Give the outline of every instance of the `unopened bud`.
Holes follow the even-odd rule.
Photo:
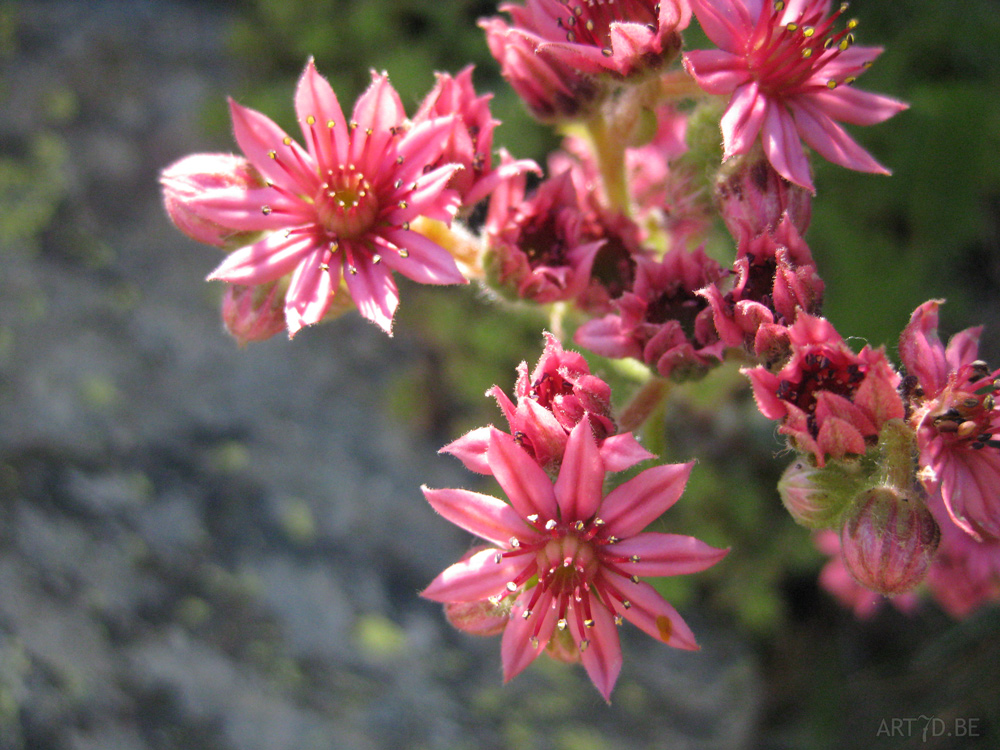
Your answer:
[[[838,490],[837,483],[844,484],[843,470],[832,462],[821,468],[810,465],[807,460],[799,459],[786,468],[778,484],[778,490],[783,504],[796,522],[811,529],[829,528],[836,520],[843,510],[849,497]]]
[[[923,581],[940,541],[940,530],[929,510],[916,494],[903,492],[884,486],[866,490],[857,497],[841,530],[841,542],[843,558],[846,566],[858,583],[873,591],[889,597],[910,591]]]
[[[222,319],[227,330],[237,341],[240,346],[244,346],[247,342],[265,340],[284,330],[286,326],[283,296],[278,293],[280,282],[273,282],[257,286],[228,285],[222,303]]]
[[[804,234],[811,220],[811,195],[807,190],[791,183],[776,172],[758,145],[746,155],[734,156],[725,163],[716,177],[715,196],[722,217],[731,234],[739,240],[741,234],[748,231],[751,237],[758,236],[775,229],[786,213],[800,235]]]
[[[472,635],[483,636],[492,636],[502,633],[507,623],[509,615],[509,608],[500,603],[495,603],[489,600],[472,602],[450,602],[444,604],[444,612],[447,620],[456,629]]]
[[[209,191],[230,188],[251,189],[264,187],[265,182],[255,168],[243,157],[219,153],[192,154],[180,160],[163,170],[160,179],[166,212],[177,228],[188,236],[197,241],[231,250],[253,241],[259,233],[255,232],[241,232],[206,218],[192,202]]]

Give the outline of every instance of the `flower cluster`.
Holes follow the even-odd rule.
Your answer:
[[[511,425],[512,435],[489,426],[444,449],[463,458],[467,466],[493,475],[507,496],[507,501],[467,490],[423,488],[426,499],[442,516],[489,543],[442,572],[423,592],[423,596],[446,604],[450,621],[460,629],[479,635],[503,634],[501,647],[505,682],[516,676],[544,651],[562,661],[581,662],[597,688],[608,701],[623,662],[616,626],[626,620],[670,646],[690,650],[698,648],[692,633],[678,612],[641,578],[695,573],[716,563],[727,553],[688,536],[643,530],[679,499],[693,464],[666,464],[647,469],[604,494],[606,474],[651,457],[628,435],[610,436],[614,423],[606,416],[610,391],[605,382],[590,374],[579,356],[566,353],[551,336],[530,380],[523,365],[518,377],[518,407],[531,404],[518,414],[498,389],[494,390]],[[617,436],[633,444],[625,458],[620,450],[607,450]]]
[[[441,449],[498,483],[507,500],[459,489],[424,489],[428,502],[444,517],[485,541],[435,579],[422,595],[444,604],[447,618],[458,630],[502,637],[504,676],[509,681],[541,653],[581,664],[607,700],[622,667],[617,628],[625,619],[673,647],[695,649],[694,637],[677,612],[643,578],[698,572],[726,555],[692,537],[643,530],[679,499],[693,463],[655,465],[606,490],[608,477],[654,458],[633,435],[671,382],[703,377],[728,359],[739,359],[759,409],[797,455],[778,486],[784,506],[832,558],[820,578],[843,602],[866,615],[883,594],[905,609],[916,605],[920,585],[957,617],[1000,595],[1000,375],[978,358],[978,328],[959,333],[944,347],[937,335],[939,300],[920,305],[900,339],[901,368],[893,365],[883,347],[853,348],[822,314],[825,286],[806,240],[815,192],[811,154],[856,171],[889,174],[842,125],[875,125],[906,109],[906,104],[853,86],[882,50],[855,44],[856,22],[825,0],[525,0],[479,22],[500,71],[537,119],[560,127],[561,143],[542,167],[496,148],[489,95],[475,92],[472,68],[441,75],[410,118],[386,74],[376,74],[347,117],[331,87],[309,60],[293,97],[301,144],[261,113],[230,102],[234,134],[242,155],[198,154],[173,163],[160,176],[167,213],[183,233],[227,253],[208,279],[225,282],[222,320],[240,344],[313,325],[352,308],[390,334],[399,297],[394,274],[434,286],[480,282],[492,299],[545,307],[553,330],[536,367],[520,366],[512,399],[496,385],[490,390],[508,425],[475,429]],[[613,360],[631,359],[644,379],[639,407],[615,419],[609,384],[593,373],[583,355],[563,348],[564,329],[579,347]],[[684,31],[696,19],[715,48],[682,52]]]

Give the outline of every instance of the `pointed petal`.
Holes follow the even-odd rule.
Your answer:
[[[645,460],[655,458],[655,454],[651,453],[641,446],[632,433],[628,432],[606,437],[600,447],[600,454],[607,472],[611,473],[623,471]]]
[[[507,582],[513,580],[524,564],[522,559],[519,563],[518,558],[505,558],[496,563],[496,549],[488,548],[479,551],[446,569],[421,593],[421,597],[440,602],[460,602],[481,601],[504,592]]]
[[[346,164],[349,139],[347,127],[343,111],[333,90],[326,79],[319,74],[315,67],[314,60],[310,58],[299,81],[295,96],[295,110],[309,151],[317,161],[328,169],[335,165]]]
[[[313,220],[315,213],[311,206],[278,193],[272,187],[254,189],[231,188],[210,190],[190,199],[186,205],[200,218],[239,232],[276,230],[309,223]]]
[[[293,274],[285,298],[285,316],[290,338],[303,327],[314,324],[320,321],[329,307],[335,286],[333,279],[334,272],[324,262],[327,252],[326,248],[318,248],[300,263]]]
[[[615,489],[605,497],[599,512],[600,517],[605,521],[608,534],[624,539],[633,536],[666,511],[680,498],[693,466],[693,461],[685,464],[666,464],[647,469]]]
[[[721,50],[694,50],[685,54],[683,60],[685,68],[702,90],[712,95],[730,95],[738,86],[748,83],[750,79],[745,60],[741,57]]]
[[[618,608],[623,617],[654,638],[676,648],[688,650],[698,650],[699,648],[692,632],[675,608],[663,599],[650,584],[641,581],[637,583],[603,569],[601,575],[607,585],[619,592],[631,605],[627,608]]]
[[[807,144],[826,159],[831,162],[852,170],[889,175],[890,171],[878,162],[849,136],[846,131],[825,113],[806,101],[790,101],[789,105],[798,131]]]
[[[734,52],[742,52],[743,41],[753,27],[753,23],[740,3],[726,2],[718,2],[714,0],[692,0],[690,6],[706,35],[713,44],[723,50]]]
[[[464,284],[469,282],[460,272],[453,256],[441,246],[417,232],[409,230],[391,228],[383,231],[383,236],[399,250],[388,248],[382,256],[383,261],[394,270],[415,281],[426,284]]]
[[[623,661],[618,632],[610,612],[590,594],[584,594],[591,598],[590,609],[592,626],[580,628],[580,623],[576,617],[569,618],[569,624],[574,640],[581,648],[581,661],[591,680],[606,701],[610,703],[610,695],[619,676]]]
[[[474,429],[440,449],[438,453],[447,453],[459,459],[467,469],[482,474],[490,475],[491,473],[487,457],[489,442],[490,426]]]
[[[357,123],[351,135],[350,154],[350,161],[366,174],[373,174],[380,167],[386,147],[394,137],[393,130],[403,125],[406,118],[405,111],[397,93],[390,83],[387,75],[373,75],[372,82],[367,90],[357,100],[353,113],[352,124]]]
[[[388,268],[383,265],[364,262],[354,267],[352,272],[351,267],[345,268],[344,279],[361,315],[376,324],[391,336],[392,322],[395,310],[398,304],[398,291]]]
[[[909,105],[891,97],[860,90],[845,84],[832,90],[823,89],[812,95],[812,101],[824,112],[833,119],[856,125],[872,125],[880,123],[907,109]]]
[[[525,604],[531,594],[530,590],[523,593],[512,607],[511,613],[502,638],[501,649],[504,683],[508,682],[525,669],[544,649],[552,635],[557,617],[556,611],[551,605],[551,594],[543,594],[529,618],[524,618]]]
[[[751,81],[736,88],[720,123],[724,140],[724,158],[728,158],[736,154],[746,153],[757,139],[768,110],[768,99],[760,93],[757,81]]]
[[[278,231],[270,234],[256,243],[238,249],[229,254],[217,268],[208,275],[207,280],[218,280],[250,286],[273,281],[293,271],[306,255],[315,250],[314,238],[306,234],[294,234],[287,237],[284,232]]]
[[[537,514],[545,520],[557,518],[557,507],[553,486],[547,475],[515,441],[511,436],[491,428],[488,458],[493,475],[507,495],[516,511],[524,518]]]
[[[436,511],[449,521],[472,534],[500,546],[508,545],[512,537],[523,540],[537,536],[537,532],[532,530],[510,505],[494,497],[463,489],[431,489],[422,487],[425,498]]]
[[[768,107],[762,128],[762,143],[765,154],[776,171],[790,181],[814,193],[815,189],[811,179],[808,160],[801,144],[796,124],[782,105],[772,104]]]
[[[916,377],[928,396],[933,397],[945,387],[950,368],[945,356],[945,350],[937,332],[939,317],[938,310],[943,300],[928,300],[917,307],[900,337],[899,348],[900,357],[908,372]]]
[[[636,556],[639,560],[617,564],[624,572],[641,577],[657,577],[689,574],[702,571],[720,561],[728,553],[729,549],[717,549],[693,537],[683,535],[646,532],[619,541],[611,548],[615,555],[631,559]]]
[[[589,418],[585,416],[573,429],[570,434],[554,490],[561,514],[561,520],[566,523],[572,523],[578,520],[585,521],[591,518],[600,506],[603,495],[603,484],[605,476],[605,469],[600,456]]]
[[[241,106],[230,98],[229,102],[235,137],[241,149],[256,169],[269,181],[285,187],[295,193],[312,194],[317,183],[317,176],[315,164],[311,157],[277,125],[266,116],[254,110]]]

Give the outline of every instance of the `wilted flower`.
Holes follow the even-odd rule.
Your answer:
[[[691,12],[687,0],[570,0],[563,2],[548,0],[527,0],[524,8],[510,3],[501,6],[501,10],[510,13],[517,27],[536,43],[539,54],[557,61],[561,66],[595,75],[609,73],[622,78],[657,68],[674,58],[681,48],[681,31],[689,25]]]
[[[739,241],[730,290],[722,293],[723,282],[707,286],[699,292],[711,304],[715,326],[722,340],[729,346],[742,347],[759,356],[768,355],[773,337],[772,326],[790,326],[801,311],[815,315],[819,313],[825,286],[818,273],[809,249],[787,214],[773,231],[755,234],[751,225],[743,224],[738,236]]]
[[[759,145],[755,145],[747,154],[734,156],[724,163],[716,177],[715,196],[721,217],[732,235],[740,241],[746,232],[752,237],[774,232],[781,222],[788,220],[800,236],[804,234],[811,220],[812,197],[809,191],[790,182],[776,171],[764,155]]]
[[[567,648],[573,648],[603,698],[609,699],[623,662],[616,626],[626,619],[658,640],[679,648],[697,649],[693,634],[675,609],[639,577],[677,575],[702,571],[727,554],[692,537],[641,531],[679,499],[692,465],[657,465],[603,495],[605,471],[589,419],[582,420],[570,433],[564,459],[555,483],[510,436],[492,428],[487,452],[491,470],[510,502],[463,489],[423,489],[428,502],[445,518],[493,545],[444,570],[421,595],[438,602],[512,601],[501,646],[505,682],[516,676],[552,642],[563,659]]]
[[[830,15],[830,0],[793,0],[771,3],[764,0],[691,0],[691,6],[707,36],[720,49],[690,51],[684,55],[685,65],[700,87],[711,94],[732,95],[721,122],[725,158],[748,152],[759,137],[767,158],[781,176],[814,192],[808,161],[800,138],[829,161],[854,170],[886,174],[890,173],[848,135],[839,122],[863,125],[881,123],[908,106],[892,98],[857,90],[851,84],[871,65],[882,49],[854,45],[855,21],[849,21],[844,29],[837,31],[833,25],[848,5],[844,2]]]
[[[294,103],[306,144],[305,150],[268,118],[231,101],[230,105],[236,139],[251,165],[264,177],[267,186],[247,188],[241,185],[207,190],[189,202],[200,217],[237,231],[269,231],[263,239],[232,252],[208,278],[246,286],[265,284],[290,274],[283,310],[290,335],[324,317],[343,279],[361,314],[390,333],[398,296],[392,270],[421,283],[453,284],[466,282],[448,251],[409,228],[418,215],[449,223],[458,207],[458,195],[446,186],[460,166],[451,164],[425,170],[437,162],[454,124],[454,116],[429,119],[408,129],[402,105],[386,75],[374,75],[372,84],[357,101],[350,121],[346,120],[334,92],[309,61],[299,81]]]
[[[487,246],[485,265],[490,285],[511,297],[531,300],[541,303],[570,300],[582,293],[589,283],[595,256],[604,243],[602,239],[593,239],[586,232],[586,218],[570,172],[566,171],[542,182],[530,197],[525,197],[525,177],[519,175],[503,182],[491,196],[485,230]]]
[[[1000,370],[993,371],[977,357],[981,328],[968,329],[953,336],[945,349],[937,334],[939,300],[931,300],[917,307],[901,337],[899,348],[902,360],[912,380],[904,390],[909,400],[911,424],[916,431],[920,450],[921,478],[929,493],[939,492],[952,522],[978,540],[1000,540]]]

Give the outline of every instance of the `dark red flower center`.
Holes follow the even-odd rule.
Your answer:
[[[1000,371],[990,374],[985,363],[978,361],[962,366],[953,377],[955,383],[944,389],[937,402],[937,406],[929,412],[927,418],[941,437],[949,443],[960,442],[976,450],[987,447],[1000,448],[1000,439],[996,436],[1000,427],[994,424],[1000,391]]]

